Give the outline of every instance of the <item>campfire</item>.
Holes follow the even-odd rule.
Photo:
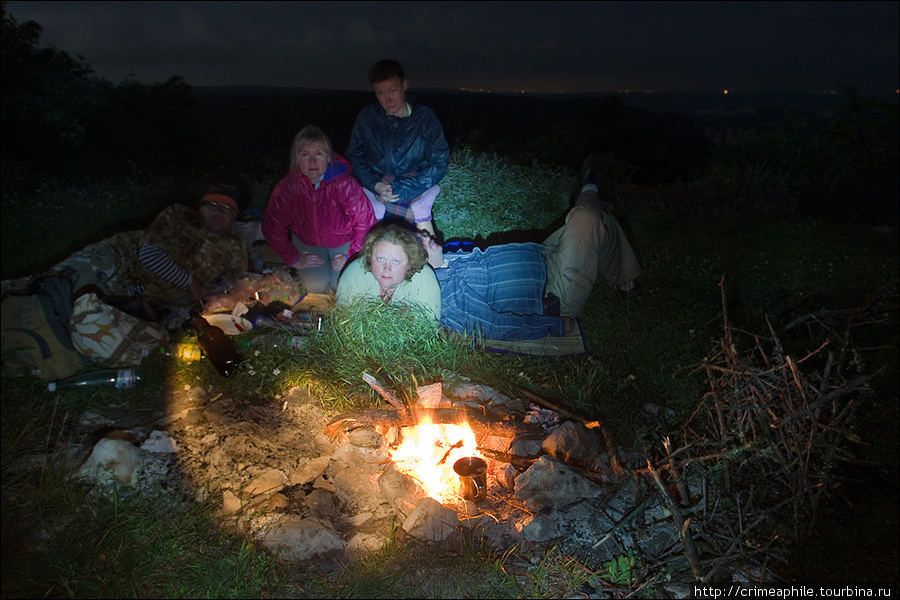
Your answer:
[[[468,424],[435,424],[426,416],[417,425],[402,428],[403,441],[397,449],[391,453],[391,457],[398,469],[416,480],[430,497],[444,504],[456,503],[461,495],[460,476],[453,470],[453,465],[462,458],[479,456],[476,447],[475,434]]]

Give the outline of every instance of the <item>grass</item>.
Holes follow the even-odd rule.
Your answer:
[[[567,209],[574,175],[571,171],[550,168],[537,164],[526,166],[518,165],[501,156],[476,154],[466,148],[453,152],[448,172],[441,182],[441,193],[434,208],[437,225],[447,239],[485,239],[496,233],[520,230],[544,230]]]
[[[180,378],[237,395],[279,397],[298,384],[331,411],[340,412],[381,402],[359,377],[364,370],[391,384],[408,388],[450,372],[504,389],[509,383],[524,386],[567,406],[607,418],[622,441],[656,440],[657,422],[642,409],[647,402],[674,410],[669,427],[679,426],[706,385],[691,372],[722,334],[720,283],[724,278],[731,317],[747,331],[763,331],[766,315],[780,328],[800,316],[859,307],[881,290],[898,285],[898,233],[855,225],[760,219],[722,211],[707,201],[704,188],[650,189],[609,182],[602,191],[629,235],[644,269],[642,293],[625,296],[598,283],[581,318],[590,357],[535,358],[477,352],[412,320],[390,308],[356,307],[330,314],[323,333],[305,352],[293,353],[283,348],[246,350],[247,363],[225,381],[205,361],[177,366]],[[95,404],[109,402],[108,391],[77,390],[50,395],[42,381],[4,378],[2,394],[3,596],[230,597],[261,596],[324,597],[557,597],[574,595],[582,585],[602,585],[603,574],[556,550],[540,552],[518,547],[500,555],[469,538],[453,549],[425,547],[398,539],[332,578],[304,570],[302,566],[280,564],[245,540],[225,534],[214,526],[209,506],[181,502],[166,493],[152,498],[124,493],[98,494],[66,479],[64,471],[49,461],[40,468],[23,468],[70,441],[71,422]],[[448,238],[489,238],[500,231],[523,230],[539,242],[564,214],[574,173],[533,165],[526,169],[498,156],[478,156],[464,150],[456,153],[435,212],[438,226]],[[75,188],[47,183],[40,202],[3,196],[3,277],[45,268],[76,241],[95,237],[106,225],[153,214],[154,196],[144,186],[96,183]],[[897,334],[874,333],[859,353],[869,372],[887,365],[888,371],[873,384],[883,404],[897,403]],[[27,232],[40,225],[55,234],[59,220],[39,225],[46,214],[58,220],[74,199],[89,206],[91,219],[73,221],[46,245],[30,246]],[[807,351],[844,332],[798,327],[785,342]],[[161,386],[167,359],[158,355],[144,361]],[[146,392],[137,389],[111,392],[126,400]],[[896,441],[883,450],[896,460]],[[253,189],[267,187],[263,177]]]
[[[2,199],[2,279],[20,277],[44,270],[90,243],[94,243],[113,232],[145,228],[161,209],[176,196],[177,183],[170,178],[155,177],[149,182],[142,177],[124,178],[117,180],[94,181],[87,179],[73,182],[48,179],[26,193],[4,191]],[[40,246],[35,245],[35,234],[40,236]]]
[[[503,552],[483,546],[476,535],[468,532],[455,549],[438,546],[424,547],[417,543],[403,543],[393,539],[382,551],[374,553],[342,572],[337,582],[342,587],[336,597],[347,598],[367,597],[372,598],[543,598],[566,597],[574,593],[593,576],[591,571],[578,561],[552,547],[537,553],[527,551],[524,547],[514,546]]]
[[[4,597],[198,597],[241,597],[278,594],[277,589],[288,580],[278,576],[273,559],[241,540],[228,536],[213,525],[211,507],[192,503],[173,502],[170,498],[121,495],[115,490],[103,495],[61,480],[41,482],[34,501],[18,507],[11,516],[4,511],[4,530],[28,540],[46,536],[53,544],[19,544],[19,551],[12,555],[4,551]],[[29,531],[15,527],[14,515],[22,522],[37,523],[65,530],[65,536],[51,531]],[[60,515],[66,515],[67,520],[60,524]],[[27,508],[28,514],[14,514]]]

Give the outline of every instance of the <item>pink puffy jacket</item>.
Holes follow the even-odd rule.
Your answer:
[[[309,179],[298,171],[289,172],[275,187],[270,197],[262,219],[262,233],[274,252],[288,265],[294,263],[299,255],[290,238],[291,233],[308,246],[335,248],[350,242],[349,251],[350,257],[362,248],[365,236],[376,221],[372,207],[359,183],[350,175],[351,164],[343,157],[335,153],[318,188],[314,189]]]

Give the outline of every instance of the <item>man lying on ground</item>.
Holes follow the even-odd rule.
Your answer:
[[[145,231],[132,231],[120,233],[78,251],[54,266],[45,274],[65,277],[70,279],[76,298],[80,290],[88,287],[110,297],[139,298],[155,306],[186,306],[232,288],[235,278],[248,268],[248,253],[246,239],[231,227],[240,213],[238,190],[231,186],[213,183],[205,192],[196,208],[176,203],[164,209]],[[2,282],[2,293],[26,289],[32,277]]]
[[[440,285],[441,301],[440,325],[458,332],[495,340],[532,340],[550,336],[563,336],[578,333],[577,317],[587,301],[598,275],[624,292],[631,291],[641,271],[636,256],[619,223],[610,213],[611,205],[600,200],[598,186],[602,172],[601,160],[593,155],[586,159],[582,169],[582,188],[563,225],[542,243],[517,243],[498,245],[461,254],[445,253],[433,237],[422,234],[423,243]]]

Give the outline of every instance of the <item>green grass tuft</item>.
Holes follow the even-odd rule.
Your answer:
[[[573,173],[556,171],[537,163],[526,166],[517,165],[505,158],[494,154],[477,154],[466,148],[452,152],[449,171],[440,184],[441,192],[434,208],[436,223],[447,239],[467,239],[486,238],[494,233],[518,230],[544,230],[568,208],[573,181]]]
[[[323,333],[310,350],[323,374],[330,373],[351,387],[363,386],[361,378],[362,372],[367,372],[386,385],[395,388],[412,388],[440,377],[444,369],[452,370],[467,359],[472,352],[464,345],[440,333],[438,327],[420,306],[385,304],[379,300],[362,299],[347,306],[338,307],[328,315]]]

